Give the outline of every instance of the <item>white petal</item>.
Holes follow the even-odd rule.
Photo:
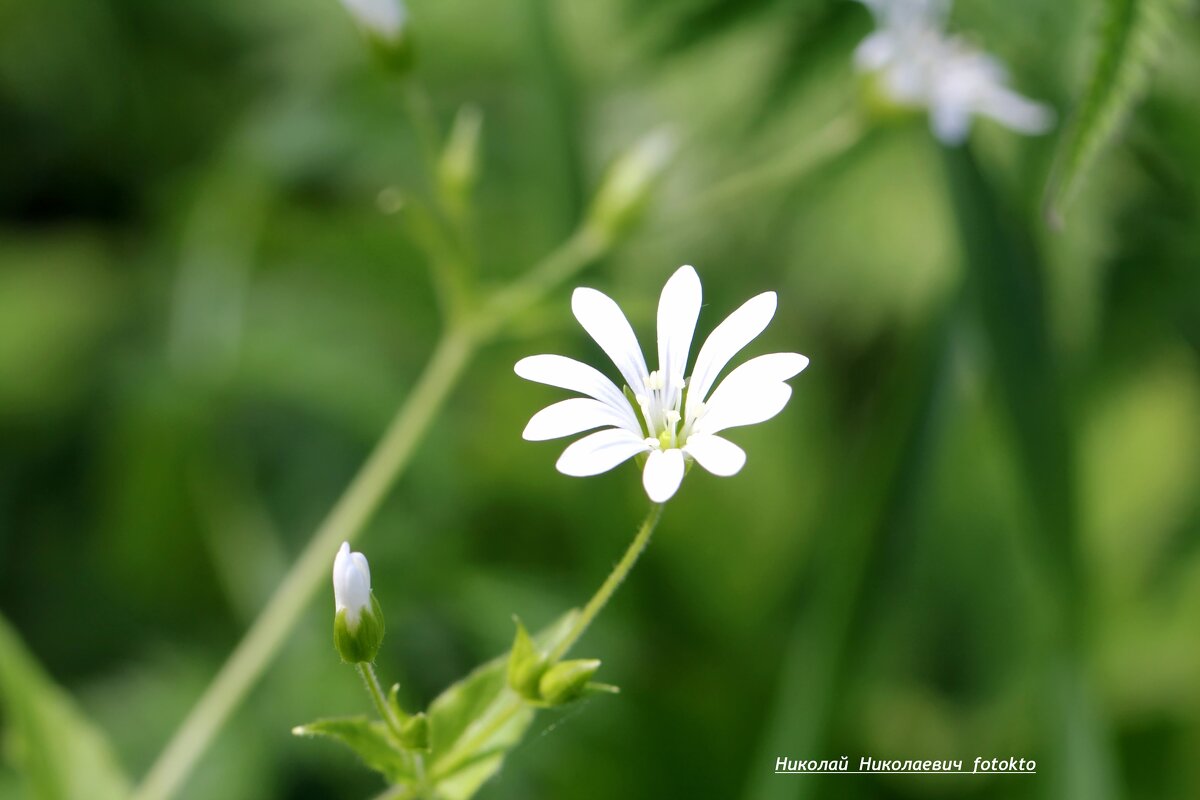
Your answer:
[[[721,437],[707,434],[693,434],[688,439],[683,451],[693,458],[706,470],[715,475],[726,477],[736,474],[745,464],[746,454],[739,446]]]
[[[805,356],[795,353],[773,353],[752,358],[735,368],[720,384],[711,398],[715,400],[720,391],[730,391],[727,387],[731,387],[744,383],[770,383],[786,381],[803,371],[809,365],[809,359]]]
[[[686,265],[679,268],[666,283],[660,297],[657,318],[657,327],[659,366],[665,385],[664,395],[670,403],[674,391],[683,389],[674,382],[684,375],[691,344],[701,305],[702,291],[699,277],[691,266]]]
[[[368,31],[386,39],[390,39],[401,33],[407,17],[405,6],[398,0],[342,0],[343,4],[354,18],[358,24]]]
[[[561,455],[556,465],[557,469],[564,474],[577,477],[584,477],[598,474],[608,471],[637,454],[650,449],[642,438],[622,429],[607,429],[589,435],[571,444]]]
[[[697,421],[688,441],[698,434],[713,434],[729,428],[761,423],[777,415],[786,405],[791,395],[791,387],[783,382],[758,384],[739,383],[726,392],[723,384],[718,389],[704,414]]]
[[[942,144],[953,146],[961,144],[966,138],[969,132],[971,124],[970,112],[964,107],[956,103],[943,102],[933,105],[930,110],[930,125],[935,136]]]
[[[368,593],[370,589],[370,571],[368,562],[364,554],[360,552],[355,552],[351,554],[351,559],[353,564],[361,574],[365,581]]]
[[[781,411],[790,396],[790,389],[784,382],[808,367],[809,358],[795,353],[776,353],[756,357],[738,366],[719,384],[706,404],[707,408],[695,423],[694,431],[706,433],[716,433],[727,428],[758,423],[770,418]]]
[[[699,351],[689,387],[687,403],[690,408],[706,399],[713,384],[720,373],[734,356],[762,332],[772,319],[777,307],[777,295],[773,292],[767,292],[752,298],[731,314],[711,333]]]
[[[643,475],[643,485],[651,501],[658,503],[666,502],[675,494],[684,476],[685,464],[682,451],[675,448],[667,450],[652,450],[645,465]]]
[[[1009,128],[1020,133],[1037,134],[1046,132],[1053,124],[1055,117],[1053,110],[1047,106],[1030,100],[1002,86],[998,86],[991,89],[979,103],[979,112],[994,119]]]
[[[635,414],[621,391],[604,375],[587,364],[559,355],[536,355],[521,359],[514,368],[517,375],[528,380],[578,392],[605,403],[620,413],[629,415],[627,421],[634,429],[638,428]]]
[[[338,610],[346,607],[345,597],[346,593],[344,582],[346,571],[350,563],[350,547],[348,542],[343,542],[336,555],[333,567],[332,577],[335,599],[335,605]]]
[[[628,320],[615,301],[599,291],[588,288],[577,288],[572,295],[572,310],[580,324],[615,364],[635,396],[645,394],[645,380],[648,372],[642,351]]]
[[[872,33],[857,46],[853,55],[854,63],[859,70],[866,71],[874,71],[880,69],[895,58],[897,50],[897,37],[893,32],[886,30],[880,30]]]
[[[551,405],[540,411],[531,418],[522,435],[527,441],[541,441],[565,437],[596,428],[609,426],[627,429],[638,436],[642,435],[640,427],[629,427],[629,415],[621,413],[607,404],[591,398],[572,398]]]

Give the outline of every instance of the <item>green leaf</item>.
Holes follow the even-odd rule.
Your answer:
[[[1104,148],[1114,137],[1128,113],[1141,97],[1155,62],[1176,19],[1182,0],[1106,0],[1105,19],[1100,39],[1100,49],[1086,90],[1075,112],[1071,127],[1060,140],[1046,196],[1046,213],[1052,225],[1060,226],[1067,207],[1077,192],[1083,178],[1093,165]]]
[[[46,676],[6,621],[0,616],[0,704],[6,712],[10,737],[9,750],[16,765],[24,774],[32,796],[44,800],[118,800],[130,797],[130,787],[119,767],[105,736],[82,716],[70,698]]]
[[[481,666],[465,678],[447,689],[433,701],[429,709],[431,732],[430,776],[436,785],[438,800],[467,800],[500,769],[507,752],[520,742],[533,720],[535,711],[509,688],[507,678],[508,656],[506,654]],[[549,651],[566,638],[578,614],[573,609],[535,637],[538,648],[543,652]]]
[[[382,774],[391,784],[399,786],[412,786],[415,778],[411,757],[400,749],[383,722],[372,720],[364,716],[356,716],[321,720],[294,728],[293,734],[299,736],[331,738],[340,742],[355,752],[368,767]]]

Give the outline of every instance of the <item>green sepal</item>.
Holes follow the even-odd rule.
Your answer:
[[[402,746],[411,750],[428,751],[430,747],[430,727],[429,718],[423,711],[411,717],[401,724],[400,741]]]
[[[360,613],[357,625],[352,628],[347,621],[345,608],[335,615],[334,629],[334,639],[335,647],[344,662],[352,664],[373,662],[382,642],[385,630],[384,619],[381,607],[373,592],[371,598],[371,610]]]
[[[392,72],[402,76],[406,75],[412,71],[416,62],[415,50],[411,34],[407,29],[395,37],[388,38],[369,31],[364,31],[368,44],[379,62]]]
[[[355,752],[367,767],[380,773],[393,785],[412,784],[415,780],[412,758],[397,748],[395,739],[384,723],[361,716],[319,720],[309,724],[295,727],[291,732],[296,736],[329,738],[338,741]]]
[[[499,770],[507,754],[527,733],[536,711],[535,704],[523,702],[512,708],[513,698],[506,676],[509,654],[505,653],[481,666],[465,678],[446,689],[429,707],[431,752],[427,757],[427,774],[435,787],[434,795],[440,800],[470,800],[481,786]],[[578,611],[570,611],[534,638],[536,651],[551,652],[569,636],[578,619]]]
[[[390,708],[395,717],[402,725],[409,719],[409,715],[401,708],[398,698],[400,687],[400,683],[394,683],[389,691],[387,701]]]
[[[537,649],[532,639],[520,619],[514,616],[514,620],[517,629],[508,661],[507,676],[509,686],[526,700],[537,701],[541,699],[538,687],[541,679],[547,668],[545,657]]]
[[[547,706],[561,705],[574,701],[583,695],[586,687],[601,665],[601,661],[594,659],[574,659],[561,662],[549,668],[541,678],[539,684],[539,692],[543,703]]]

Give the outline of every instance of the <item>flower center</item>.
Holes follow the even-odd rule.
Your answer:
[[[686,440],[687,426],[684,422],[682,412],[686,382],[681,374],[668,381],[659,369],[650,373],[645,382],[647,393],[636,397],[646,428],[647,442],[653,446],[663,450],[682,447]]]

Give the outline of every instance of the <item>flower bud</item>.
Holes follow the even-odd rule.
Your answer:
[[[402,0],[340,0],[384,63],[399,72],[406,72],[412,67],[413,51],[408,22],[408,12]]]
[[[430,746],[430,734],[428,717],[424,712],[420,712],[407,719],[401,726],[400,739],[403,747],[414,750],[428,750]]]
[[[514,618],[517,628],[508,663],[508,682],[511,688],[527,700],[536,701],[541,699],[538,688],[539,682],[547,666],[544,656],[537,650],[532,639],[519,619]]]
[[[619,235],[635,223],[647,204],[651,193],[677,148],[675,137],[666,129],[660,129],[644,137],[617,158],[606,174],[591,206],[589,222],[602,233],[611,236]]]
[[[336,648],[344,661],[351,663],[372,662],[377,654],[384,635],[384,622],[381,607],[371,591],[369,566],[363,553],[350,551],[349,544],[344,541],[335,559],[333,570],[333,581],[335,601],[334,639]]]
[[[601,661],[594,659],[577,659],[560,662],[549,669],[541,676],[539,683],[539,691],[542,701],[549,706],[561,705],[572,701],[580,697],[601,665]]]
[[[478,177],[479,154],[483,116],[478,107],[473,105],[463,105],[457,113],[437,165],[437,177],[442,195],[460,212],[465,207]]]

